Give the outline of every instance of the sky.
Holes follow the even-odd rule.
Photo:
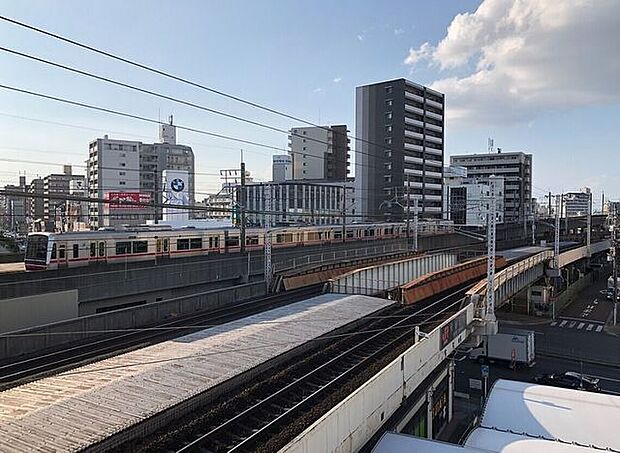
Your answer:
[[[520,150],[534,154],[534,196],[591,186],[597,201],[603,189],[607,198],[620,199],[618,128],[620,124],[620,2],[616,0],[566,0],[559,2],[533,0],[343,1],[185,1],[181,2],[108,0],[104,2],[0,0],[3,15],[318,124],[347,124],[355,136],[355,86],[401,77],[433,87],[446,95],[446,165],[451,154],[485,152],[489,136],[505,151]],[[107,134],[113,138],[157,142],[157,125],[65,105],[0,88],[0,185],[17,182],[19,173],[30,178],[60,171],[62,164],[85,165],[89,141]],[[175,124],[261,143],[287,152],[288,134],[268,130],[80,76],[0,51],[0,85],[34,91],[159,120],[174,114]],[[285,130],[303,124],[134,68],[0,20],[0,46],[50,60]],[[179,130],[177,142],[192,146],[196,157],[197,200],[219,189],[218,169],[238,167],[242,147],[246,165],[257,181],[270,179],[271,155],[279,151]]]

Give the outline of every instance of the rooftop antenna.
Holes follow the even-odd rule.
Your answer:
[[[173,115],[170,115],[169,118],[169,124],[172,125],[173,125]]]
[[[489,153],[492,153],[494,146],[494,142],[493,138],[489,137],[487,143],[487,148]]]

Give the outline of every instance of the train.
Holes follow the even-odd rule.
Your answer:
[[[48,232],[32,233],[28,234],[25,256],[25,268],[29,271],[52,270],[92,265],[153,261],[217,254],[236,253],[241,252],[240,239],[241,233],[238,227],[203,228],[187,227],[175,228],[165,225],[145,225],[113,229],[107,228],[93,231],[52,233]],[[269,232],[273,248],[296,247],[358,241],[380,240],[407,237],[407,227],[405,223],[379,223],[373,224],[330,225],[271,228]],[[429,235],[455,232],[453,223],[444,221],[426,221],[418,223],[418,235]],[[264,248],[265,230],[261,228],[246,228],[245,249],[249,251]]]

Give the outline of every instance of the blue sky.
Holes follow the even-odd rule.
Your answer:
[[[446,88],[447,109],[459,113],[453,118],[448,115],[446,153],[484,152],[489,135],[505,150],[523,150],[534,153],[534,194],[539,197],[545,190],[574,190],[585,184],[616,198],[620,197],[620,182],[610,165],[618,154],[616,132],[620,111],[617,92],[608,99],[596,92],[581,92],[582,79],[567,76],[566,84],[556,82],[564,75],[542,73],[540,68],[530,63],[546,53],[544,48],[522,45],[520,51],[498,52],[507,43],[513,45],[515,34],[536,38],[541,31],[533,25],[524,31],[507,22],[502,29],[475,48],[480,37],[473,32],[511,5],[503,0],[471,1],[397,1],[388,3],[364,1],[259,1],[194,1],[174,2],[152,1],[60,2],[3,0],[2,14],[286,112],[314,122],[348,124],[354,132],[354,89],[358,85],[401,76],[418,82]],[[20,171],[31,177],[59,170],[62,163],[84,164],[89,141],[108,132],[112,137],[153,141],[157,138],[157,126],[83,110],[0,90],[0,158],[58,163],[54,166],[0,161],[0,185],[16,181]],[[173,113],[177,124],[232,135],[286,149],[287,135],[271,132],[74,75],[0,52],[0,83],[91,103],[157,119]],[[181,85],[0,21],[0,40],[3,46],[73,66],[288,130],[296,123],[187,86]],[[197,159],[198,192],[217,190],[217,169],[237,166],[240,147],[244,148],[248,168],[260,180],[269,179],[272,151],[179,131],[179,141],[193,146]],[[549,17],[566,19],[556,27],[543,23],[547,41],[571,42],[562,35],[572,22],[568,11],[520,11],[533,22]],[[586,66],[616,59],[617,55],[584,55]],[[559,52],[558,61],[548,63],[565,71],[564,63],[576,56]],[[563,88],[557,93],[531,80],[547,81]],[[508,93],[516,93],[526,101],[512,102]],[[40,122],[33,119],[84,127],[80,128]],[[618,85],[599,84],[615,92]],[[525,70],[534,75],[530,79],[521,77]]]

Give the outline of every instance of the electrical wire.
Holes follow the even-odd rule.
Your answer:
[[[8,17],[0,15],[0,19],[18,26],[53,38],[78,47],[141,69],[203,90],[235,101],[270,113],[315,127],[327,130],[331,129],[329,128],[272,108],[230,94],[187,79],[146,65],[111,53],[60,35]],[[366,143],[370,145],[387,149],[392,149],[384,144],[377,144],[359,137],[347,135],[347,138]]]

